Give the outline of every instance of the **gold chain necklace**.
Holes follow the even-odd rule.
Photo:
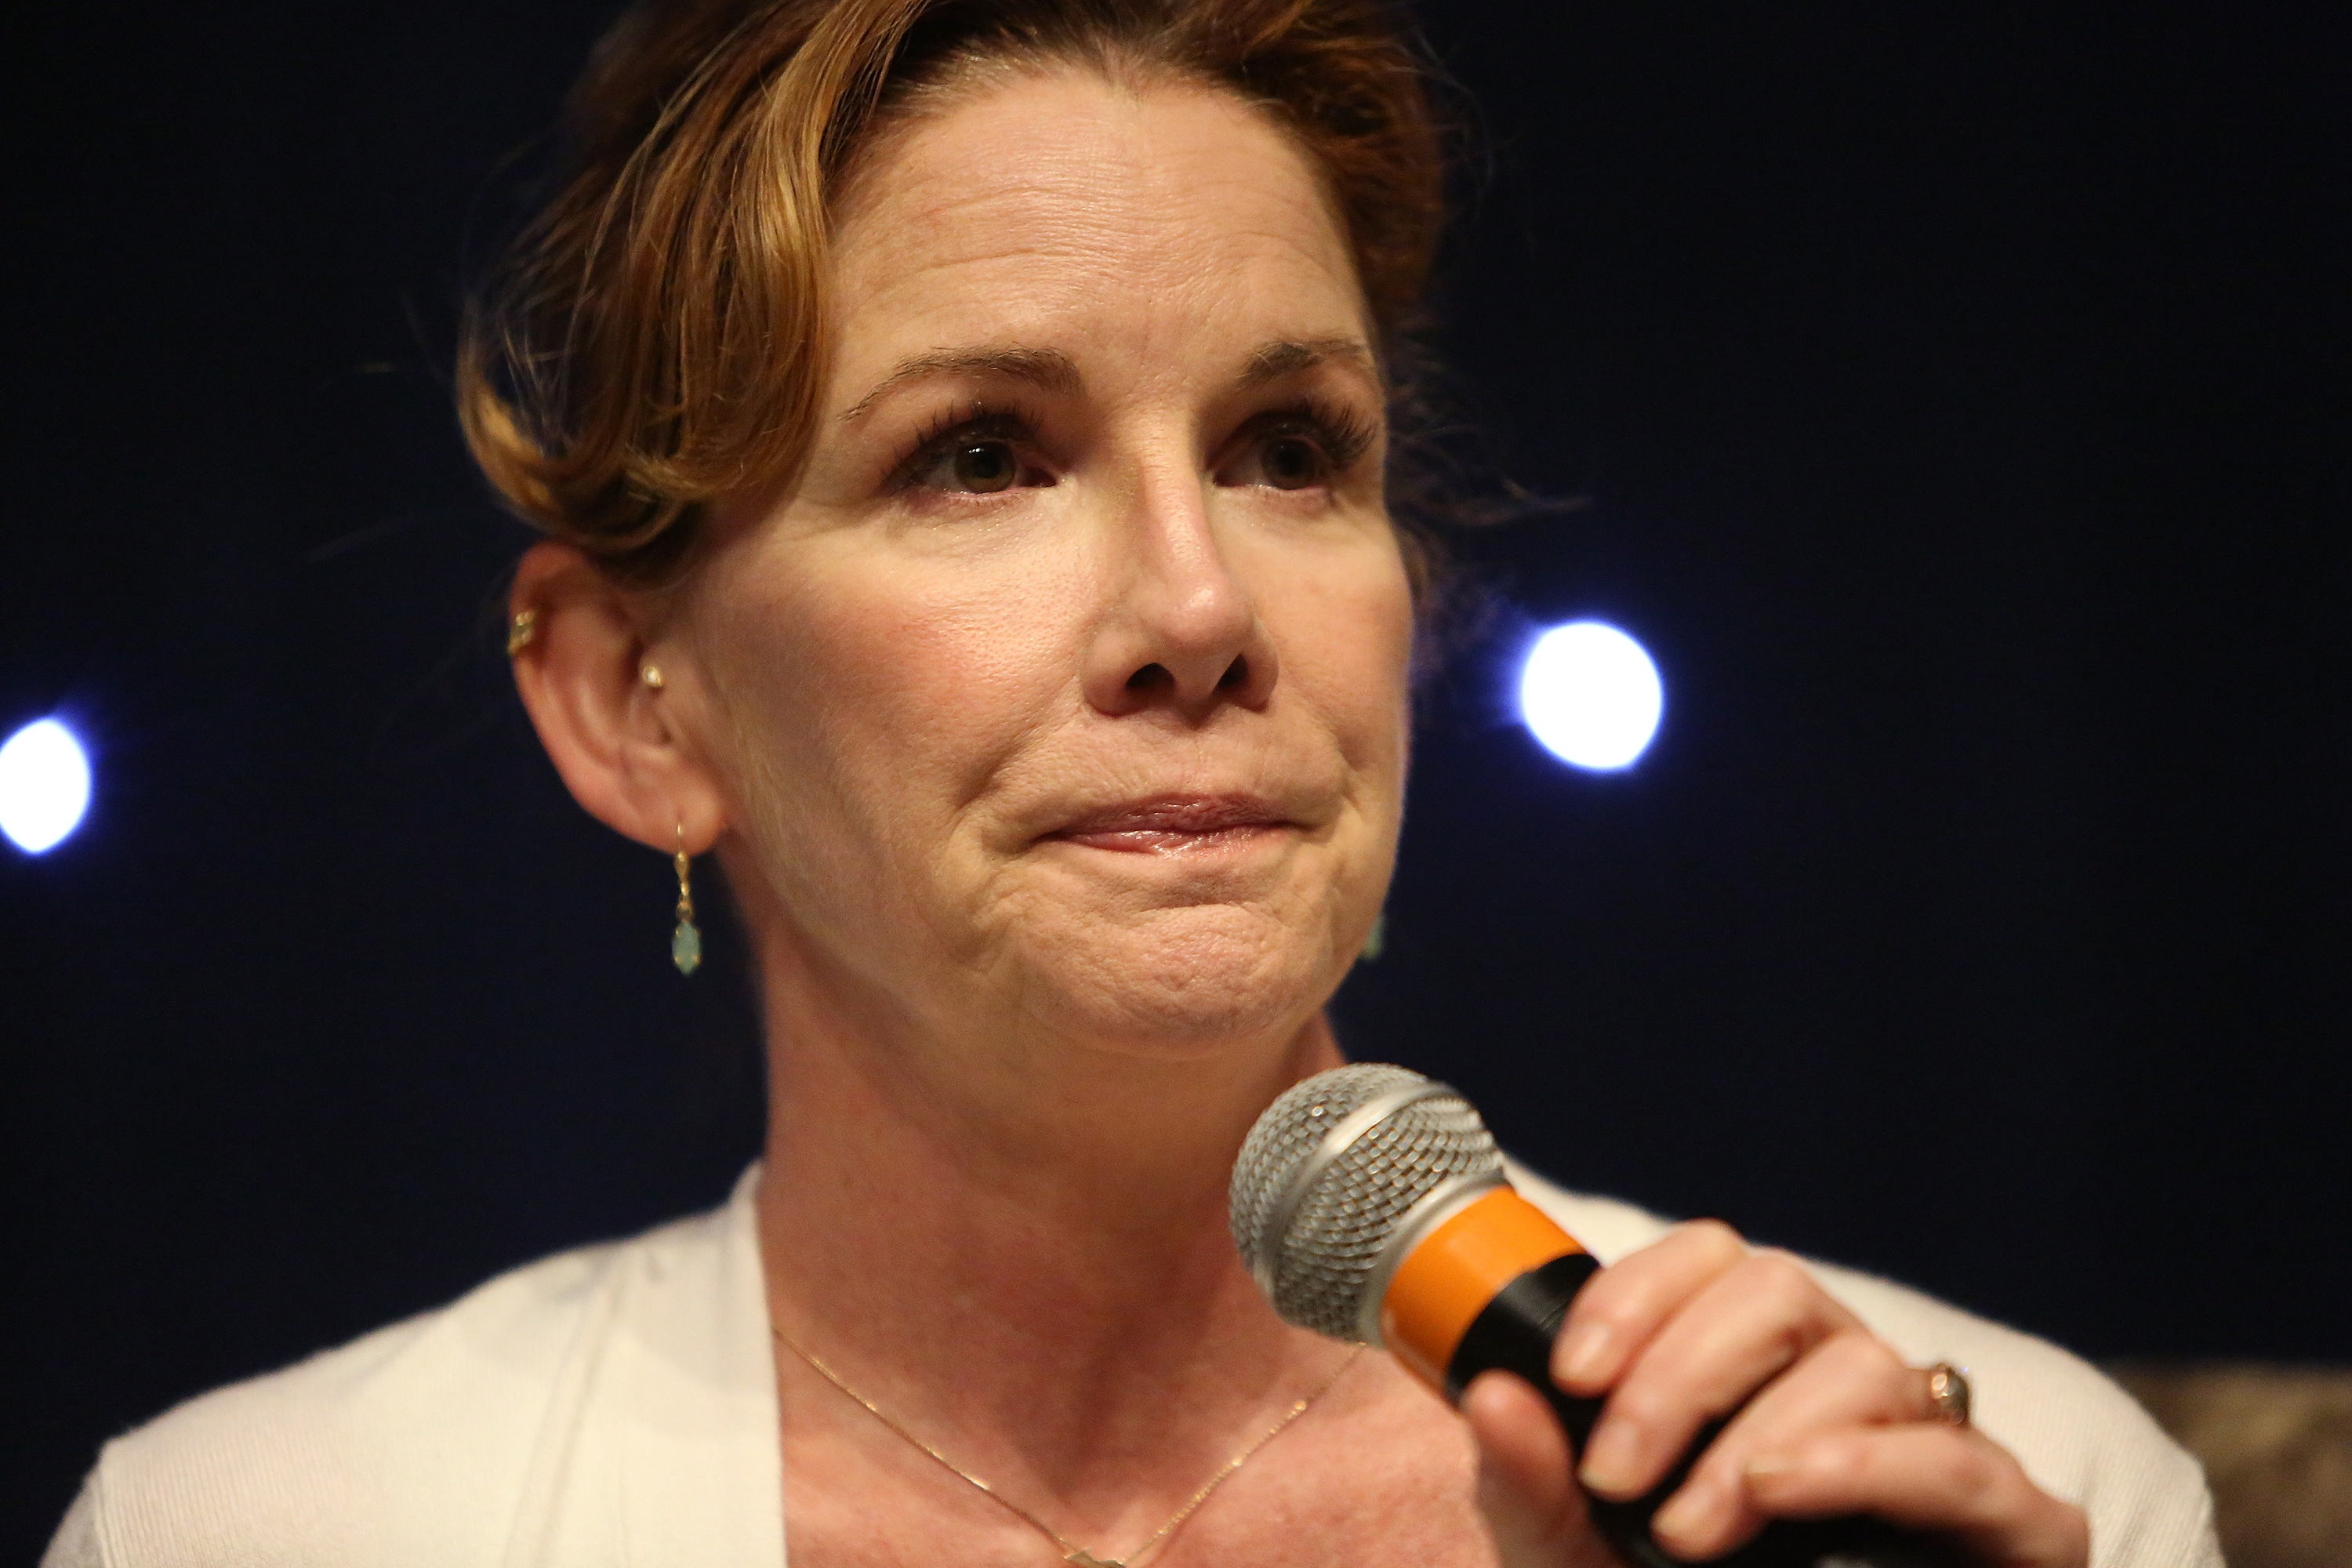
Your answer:
[[[1053,1542],[1063,1553],[1063,1561],[1078,1568],[1125,1568],[1143,1557],[1184,1522],[1226,1479],[1297,1420],[1338,1382],[1360,1355],[1365,1346],[1358,1344],[1328,1378],[1229,1460],[1182,1504],[1168,1521],[1124,1558],[1103,1558],[1075,1543],[989,1483],[955,1464],[946,1455],[903,1426],[875,1402],[855,1389],[824,1362],[772,1325],[773,1337],[850,1399],[865,1408],[886,1427],[962,1480],[980,1490]]]

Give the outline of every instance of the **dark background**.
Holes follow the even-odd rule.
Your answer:
[[[1517,478],[1588,507],[1481,537],[1465,550],[1499,607],[1430,692],[1386,953],[1341,995],[1345,1039],[1459,1081],[1523,1155],[1565,1180],[1890,1273],[2099,1354],[2352,1358],[2347,735],[2344,45],[2332,6],[1445,4],[1429,8],[1433,43],[1484,110],[1484,145],[1444,290],[1445,347]],[[523,542],[483,500],[446,408],[450,328],[471,260],[514,211],[514,174],[606,10],[601,4],[234,0],[212,6],[41,6],[7,23],[7,485],[0,589],[0,728],[57,710],[93,744],[99,795],[81,835],[39,861],[0,848],[9,1441],[0,1556],[33,1556],[101,1438],[187,1395],[440,1301],[508,1264],[716,1201],[757,1140],[757,1072],[732,934],[690,984],[667,966],[668,868],[578,813],[528,736],[494,640],[499,574]],[[1650,645],[1669,687],[1661,739],[1630,774],[1594,778],[1549,762],[1510,717],[1509,668],[1533,627],[1581,612],[1614,618]]]

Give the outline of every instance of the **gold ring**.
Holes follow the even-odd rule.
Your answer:
[[[1927,1369],[1927,1390],[1936,1418],[1954,1427],[1967,1427],[1970,1423],[1972,1400],[1970,1384],[1964,1372],[1948,1363],[1939,1362]]]

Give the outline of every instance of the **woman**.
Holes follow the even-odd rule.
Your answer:
[[[1390,875],[1404,779],[1420,548],[1391,521],[1383,490],[1395,356],[1434,240],[1438,165],[1417,74],[1385,5],[1297,0],[700,0],[641,12],[609,39],[579,97],[577,174],[526,242],[505,307],[476,333],[464,382],[468,432],[493,482],[549,534],[513,584],[515,677],[547,751],[583,807],[679,865],[678,965],[693,967],[689,858],[715,852],[741,905],[763,985],[772,1100],[766,1157],[719,1214],[511,1273],[447,1309],[187,1406],[110,1447],[52,1548],[52,1563],[755,1563],[1068,1562],[1601,1564],[1559,1426],[1526,1385],[1490,1376],[1454,1413],[1389,1363],[1286,1328],[1241,1271],[1223,1225],[1226,1173],[1245,1130],[1281,1089],[1341,1059],[1321,1009],[1365,941]],[[1603,1497],[1645,1492],[1707,1420],[1745,1405],[1655,1522],[1661,1542],[1695,1560],[1724,1552],[1775,1517],[1862,1511],[1947,1533],[1977,1562],[2043,1567],[2214,1563],[2197,1472],[2112,1388],[2063,1353],[1893,1289],[1528,1182],[1529,1191],[1613,1263],[1577,1301],[1553,1368],[1565,1387],[1611,1398],[1577,1474]],[[1982,1424],[1952,1424],[1916,1363],[1941,1356],[1973,1368]]]

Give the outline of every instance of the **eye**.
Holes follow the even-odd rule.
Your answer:
[[[1260,449],[1258,464],[1263,482],[1274,489],[1288,490],[1301,489],[1325,480],[1328,466],[1323,451],[1308,437],[1296,434],[1278,434],[1267,438]]]
[[[1283,491],[1298,491],[1333,484],[1352,468],[1375,443],[1375,429],[1361,416],[1350,410],[1308,402],[1266,415],[1244,431],[1237,456],[1219,473],[1222,482],[1233,485],[1253,485]]]
[[[1001,439],[958,443],[917,476],[918,481],[942,489],[984,494],[1000,492],[1011,487],[1019,477],[1019,460],[1011,444]]]
[[[1037,468],[1024,456],[1034,448],[1031,422],[1016,412],[974,406],[962,417],[949,416],[925,433],[898,468],[895,482],[901,487],[973,496],[995,495],[1019,486],[1052,484],[1051,473]]]

